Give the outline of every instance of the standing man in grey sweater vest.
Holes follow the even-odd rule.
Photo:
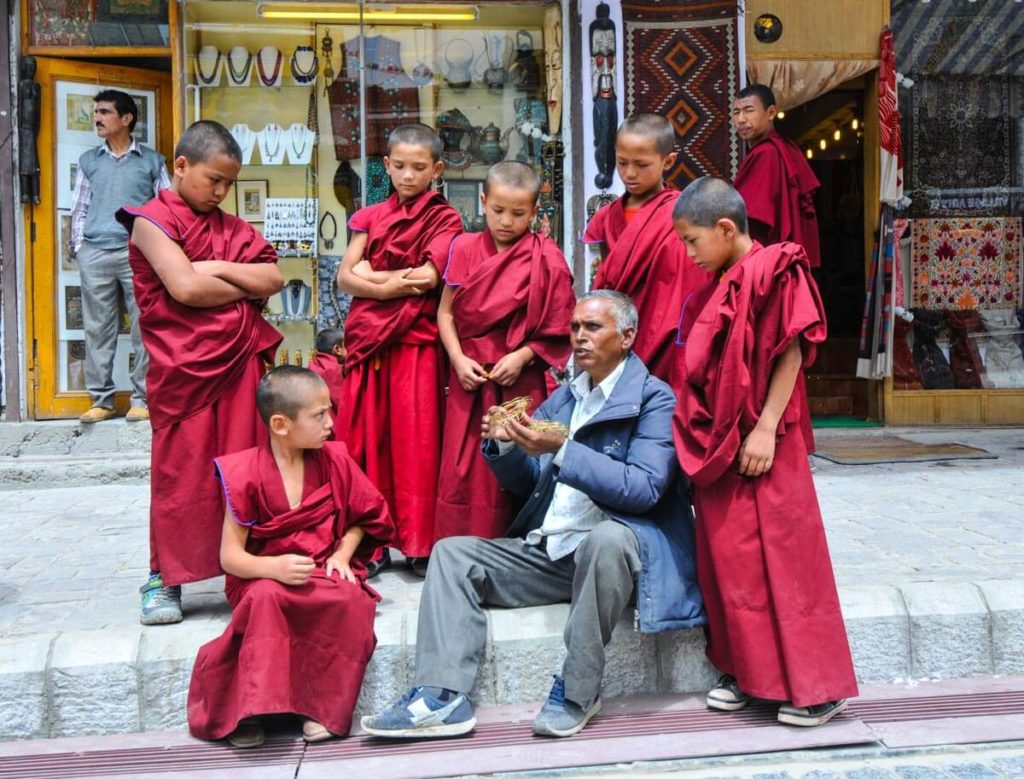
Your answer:
[[[113,364],[116,350],[120,316],[119,297],[123,297],[131,322],[131,338],[134,360],[131,376],[132,387],[131,408],[126,418],[129,423],[148,419],[145,384],[148,356],[141,340],[131,272],[128,260],[128,233],[113,217],[121,206],[141,206],[170,184],[164,157],[152,149],[137,144],[131,135],[137,123],[138,108],[133,98],[122,91],[107,89],[95,95],[94,118],[97,134],[105,143],[81,155],[75,183],[71,219],[71,250],[80,269],[83,324],[86,355],[85,376],[93,406],[79,418],[82,423],[94,423],[114,417],[114,393]]]

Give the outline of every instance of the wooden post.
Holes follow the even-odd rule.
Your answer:
[[[19,323],[17,255],[15,177],[14,131],[15,117],[12,98],[13,85],[17,83],[17,73],[11,74],[11,53],[12,43],[10,32],[11,20],[15,18],[15,0],[0,0],[0,51],[3,55],[0,59],[0,139],[7,139],[0,142],[0,292],[3,304],[3,376],[7,421],[21,421],[21,365],[19,355]]]

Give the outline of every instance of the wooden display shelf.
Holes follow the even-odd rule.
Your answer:
[[[885,421],[887,425],[1015,425],[1024,424],[1024,389],[930,390],[895,390],[891,378],[885,381]]]

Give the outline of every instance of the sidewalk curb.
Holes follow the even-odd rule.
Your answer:
[[[226,620],[199,617],[174,626],[80,631],[0,638],[0,644],[0,734],[2,739],[95,735],[185,728],[185,704],[192,663],[199,647],[222,632]],[[985,580],[976,583],[918,582],[896,587],[877,585],[846,586],[840,593],[859,682],[873,684],[907,680],[1019,674],[1024,670],[1024,580]],[[542,701],[564,654],[562,631],[568,607],[560,604],[526,609],[490,611],[485,657],[473,699],[479,706]],[[646,636],[633,632],[631,619],[622,619],[609,646],[603,692],[606,696],[700,692],[713,684],[717,674],[704,657],[701,629]],[[367,671],[356,715],[379,709],[396,699],[411,683],[415,651],[415,612],[387,612],[377,619],[378,647]]]

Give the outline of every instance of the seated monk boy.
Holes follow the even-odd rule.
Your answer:
[[[626,189],[622,197],[599,210],[589,222],[582,241],[597,245],[602,258],[593,283],[593,289],[612,289],[630,296],[638,308],[640,325],[633,350],[655,377],[669,382],[678,317],[682,303],[691,292],[706,281],[707,274],[686,260],[685,250],[674,233],[672,211],[677,192],[666,187],[662,176],[676,162],[675,133],[668,120],[658,114],[640,113],[627,118],[618,131],[615,144],[616,170]]]
[[[546,377],[549,366],[564,369],[570,352],[569,327],[575,303],[571,274],[562,252],[553,241],[529,230],[537,212],[540,178],[531,166],[513,160],[493,165],[485,180],[482,200],[487,228],[484,232],[463,234],[453,242],[437,317],[440,336],[451,363],[446,406],[436,518],[435,539],[464,535],[494,538],[504,535],[515,512],[511,495],[501,488],[480,452],[480,419],[488,408],[522,396],[530,397],[530,409],[536,409],[547,397]]]
[[[443,171],[440,139],[431,128],[418,124],[400,126],[390,133],[385,165],[396,192],[387,201],[359,210],[349,221],[353,234],[339,269],[338,286],[353,297],[345,329],[346,360],[339,434],[357,463],[387,499],[396,528],[394,545],[407,559],[415,572],[423,576],[433,543],[444,399],[436,317],[440,279],[453,239],[462,232],[461,216],[430,185]],[[389,556],[375,561],[371,575],[390,564]]]
[[[348,455],[344,444],[326,441],[333,426],[328,388],[316,374],[298,366],[279,366],[263,376],[255,396],[258,411],[269,432],[269,443],[215,459],[226,502],[220,556],[226,575],[226,593],[234,611],[224,634],[200,648],[193,671],[188,698],[188,725],[193,736],[211,740],[227,737],[237,747],[259,746],[265,737],[259,715],[290,713],[303,717],[302,733],[307,742],[348,734],[366,666],[376,644],[373,626],[378,595],[365,584],[365,566],[374,548],[388,541],[393,528],[385,501]]]
[[[180,585],[221,575],[218,550],[224,507],[217,485],[208,477],[214,457],[252,447],[266,437],[256,417],[255,389],[283,336],[260,315],[264,300],[284,287],[274,248],[247,222],[218,209],[241,170],[241,149],[227,129],[213,121],[199,121],[187,128],[174,151],[172,186],[143,206],[121,208],[116,217],[130,232],[129,255],[142,338],[150,359],[147,377],[149,409],[153,428],[150,517],[150,577],[142,589],[141,622],[148,625],[178,622],[182,619]]]
[[[792,242],[763,246],[749,237],[743,197],[724,180],[704,176],[686,187],[674,207],[676,229],[695,263],[714,277],[691,297],[681,313],[677,372],[679,399],[674,418],[676,449],[683,469],[694,487],[698,579],[708,616],[708,659],[724,673],[706,699],[709,708],[731,711],[743,708],[751,697],[785,702],[777,713],[780,722],[801,726],[819,726],[843,710],[858,690],[801,425],[803,406],[794,390],[803,367],[813,362],[816,346],[826,339],[825,315],[804,248]]]
[[[344,344],[344,331],[340,328],[326,328],[317,333],[315,341],[316,355],[310,360],[308,367],[323,379],[329,390],[331,401],[331,414],[336,423],[339,417],[344,373],[343,368],[346,355]],[[337,431],[332,429],[329,440],[335,440]]]

